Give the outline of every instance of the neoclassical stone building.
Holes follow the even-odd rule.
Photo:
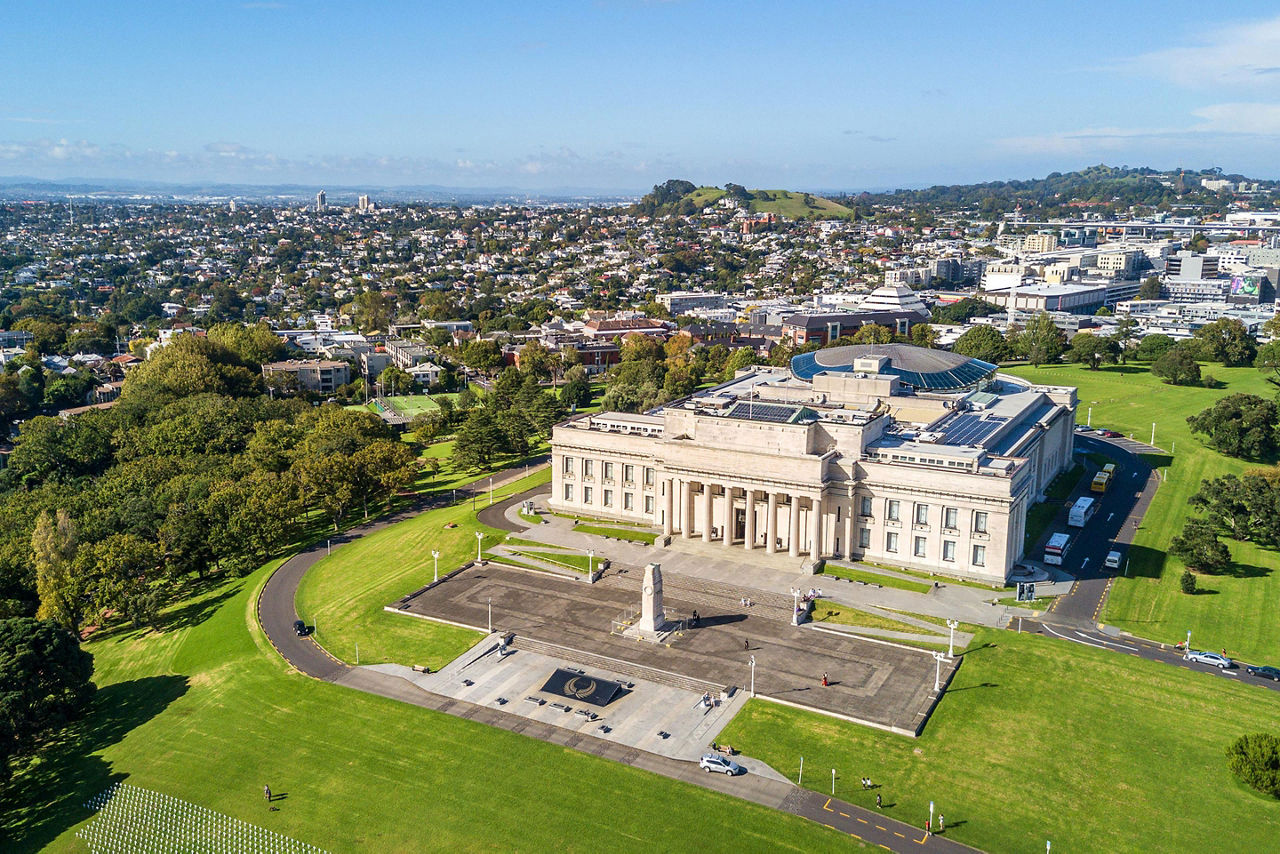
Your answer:
[[[1003,583],[1021,556],[1027,509],[1071,461],[1076,389],[1038,386],[997,372],[996,366],[947,352],[893,344],[833,348],[795,357],[789,369],[757,368],[740,373],[734,380],[644,414],[608,413],[576,416],[554,427],[552,507],[563,512],[653,524],[666,534],[771,554],[862,559]]]

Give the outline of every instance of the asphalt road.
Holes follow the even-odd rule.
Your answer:
[[[1185,660],[1182,651],[1169,645],[1118,634],[1111,634],[1095,629],[1078,629],[1025,618],[1022,623],[1023,631],[1036,632],[1083,645],[1106,649],[1191,670],[1217,674],[1224,678],[1245,681],[1266,689],[1280,692],[1280,682],[1254,677],[1246,672],[1244,664],[1238,662],[1236,667],[1223,670],[1216,667]],[[1194,634],[1192,640],[1195,649]]]
[[[1072,543],[1060,568],[1077,578],[1070,594],[1057,598],[1046,613],[1046,620],[1082,627],[1096,623],[1113,577],[1123,572],[1129,546],[1154,496],[1160,477],[1144,460],[1129,448],[1135,444],[1125,440],[1109,440],[1078,432],[1075,438],[1077,449],[1105,455],[1117,464],[1117,473],[1106,493],[1100,495],[1089,491],[1087,486],[1074,494],[1046,533],[1063,531],[1072,535]],[[1079,495],[1087,495],[1099,500],[1099,507],[1093,518],[1082,528],[1068,527],[1067,520],[1069,507]],[[1104,565],[1106,554],[1114,549],[1122,553],[1121,570],[1107,570]],[[1034,553],[1028,557],[1039,559],[1043,555]]]

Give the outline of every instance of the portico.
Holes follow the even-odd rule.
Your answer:
[[[659,478],[663,495],[663,516],[659,521],[665,535],[687,539],[698,538],[707,543],[718,543],[726,549],[738,546],[748,551],[762,549],[767,555],[782,551],[794,558],[804,554],[816,558],[823,553],[823,495],[819,490],[796,488],[793,492],[764,488],[749,482],[712,479],[704,475],[663,472]]]

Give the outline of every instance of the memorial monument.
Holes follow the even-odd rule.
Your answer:
[[[663,604],[662,577],[660,564],[650,563],[645,566],[642,587],[641,613],[635,624],[629,627],[623,632],[624,636],[635,637],[646,641],[660,642],[676,628],[668,623]]]

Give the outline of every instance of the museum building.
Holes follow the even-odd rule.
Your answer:
[[[795,356],[787,368],[754,367],[740,372],[733,380],[642,414],[610,413],[576,415],[553,428],[551,509],[564,513],[656,525],[667,535],[814,560],[836,556],[1004,583],[1022,555],[1027,512],[1058,473],[1071,466],[1076,389],[1035,385],[997,371],[996,365],[945,351],[889,344],[836,347]]]

